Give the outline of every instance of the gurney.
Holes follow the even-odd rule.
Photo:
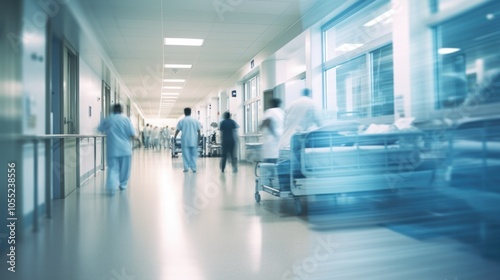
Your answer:
[[[371,134],[359,134],[354,131],[342,131],[324,128],[306,133],[296,133],[291,140],[288,156],[283,156],[275,163],[269,163],[261,162],[256,165],[256,181],[255,198],[258,203],[261,199],[260,192],[262,191],[281,198],[294,198],[297,213],[301,212],[300,197],[314,195],[333,194],[385,190],[395,190],[399,188],[417,188],[429,186],[433,179],[435,167],[433,162],[426,160],[422,147],[423,134],[417,131],[405,132],[395,132]],[[280,154],[287,154],[282,150]]]
[[[170,144],[171,154],[172,158],[177,157],[179,152],[180,153],[182,152],[181,139],[180,137],[176,138],[171,138]],[[198,153],[201,157],[203,154],[204,149],[203,146],[203,139],[200,139],[197,150]]]
[[[170,143],[171,154],[172,158],[177,157],[178,153],[181,153],[182,149],[181,148],[181,138],[173,138],[172,136]]]

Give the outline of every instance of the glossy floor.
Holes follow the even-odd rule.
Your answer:
[[[218,158],[199,158],[198,173],[182,173],[182,158],[171,158],[168,151],[151,151],[137,150],[133,157],[133,170],[129,189],[110,197],[104,194],[104,175],[100,174],[63,200],[54,201],[54,218],[42,222],[39,232],[25,236],[17,250],[17,272],[5,274],[5,254],[2,258],[2,279],[98,280],[231,279],[441,279],[500,279],[500,261],[495,254],[499,244],[482,235],[476,217],[458,220],[431,211],[436,202],[421,194],[402,195],[396,203],[389,195],[376,196],[372,194],[312,197],[303,202],[304,213],[296,216],[292,199],[279,199],[263,192],[260,205],[254,201],[254,166],[241,164],[238,173],[219,173]]]

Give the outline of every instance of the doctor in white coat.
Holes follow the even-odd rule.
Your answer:
[[[290,147],[290,141],[293,135],[297,132],[306,132],[322,125],[322,121],[320,117],[320,111],[318,110],[311,97],[311,91],[308,89],[304,89],[301,97],[298,98],[289,105],[285,111],[285,116],[284,131],[279,144],[280,149],[286,149]]]
[[[277,98],[273,98],[270,102],[271,108],[267,109],[264,114],[262,124],[261,122],[260,128],[262,132],[263,141],[262,152],[262,157],[264,162],[276,162],[279,157],[279,144],[281,137],[283,133],[284,119],[284,111],[280,108],[281,100]]]

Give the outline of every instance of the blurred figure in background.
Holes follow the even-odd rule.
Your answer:
[[[191,108],[184,108],[185,117],[178,122],[174,137],[174,141],[178,134],[178,133],[182,131],[181,144],[181,149],[184,166],[183,172],[188,172],[189,168],[196,173],[197,167],[196,163],[198,150],[197,152],[200,136],[200,132],[201,126],[199,122],[195,119],[191,117]]]
[[[159,126],[155,126],[151,134],[152,144],[153,149],[159,149],[160,147],[160,131],[158,127]]]
[[[148,149],[150,146],[150,141],[151,131],[152,127],[148,124],[146,124],[146,126],[143,131],[144,139],[144,145],[145,149]]]
[[[237,146],[237,130],[239,126],[235,121],[231,119],[231,114],[228,112],[224,112],[223,116],[223,120],[220,124],[219,129],[221,132],[221,165],[220,165],[222,173],[224,173],[227,159],[230,158],[232,166],[233,172],[237,172],[238,168],[237,167],[237,160],[235,151]]]
[[[122,108],[120,104],[114,105],[112,110],[113,114],[100,122],[98,129],[106,135],[106,155],[108,167],[107,174],[106,189],[109,194],[114,194],[118,186],[120,190],[126,190],[130,174],[132,148],[131,139],[136,138],[135,131],[130,119],[122,114]]]
[[[312,130],[313,128],[321,126],[322,122],[320,118],[320,113],[313,101],[311,97],[311,91],[308,89],[304,89],[301,97],[298,98],[291,103],[285,110],[285,118],[283,134],[279,144],[280,150],[290,146],[290,141],[293,135],[297,132],[303,132]]]
[[[271,162],[276,163],[279,157],[279,145],[281,137],[283,133],[284,119],[284,111],[280,108],[281,100],[277,98],[273,98],[270,102],[271,107],[265,111],[264,115],[263,120],[259,127],[262,132],[263,139],[262,156],[264,162]]]
[[[162,147],[160,148],[167,149],[167,145],[170,137],[170,132],[168,126],[162,128],[161,133],[161,141],[160,145]]]

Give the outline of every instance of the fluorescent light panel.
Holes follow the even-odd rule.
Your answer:
[[[178,86],[163,86],[163,89],[182,89],[182,87]]]
[[[189,69],[193,66],[190,64],[165,64],[164,66],[165,68],[182,69]]]
[[[376,17],[363,25],[366,27],[369,27],[374,25],[382,21],[388,20],[394,15],[395,11],[392,9],[389,10]]]
[[[183,38],[164,38],[164,44],[167,45],[187,46],[202,46],[204,42],[204,40],[203,39]]]
[[[172,83],[179,82],[185,82],[185,79],[165,79],[162,81],[167,82],[174,82]]]
[[[165,96],[178,96],[179,94],[180,93],[176,93],[170,92],[172,93],[163,93],[160,95]]]
[[[348,52],[356,49],[364,45],[362,44],[354,44],[346,43],[341,45],[336,48],[335,47],[335,51]]]
[[[441,48],[439,49],[438,50],[438,54],[444,55],[449,54],[450,54],[460,51],[460,49],[458,48]]]

